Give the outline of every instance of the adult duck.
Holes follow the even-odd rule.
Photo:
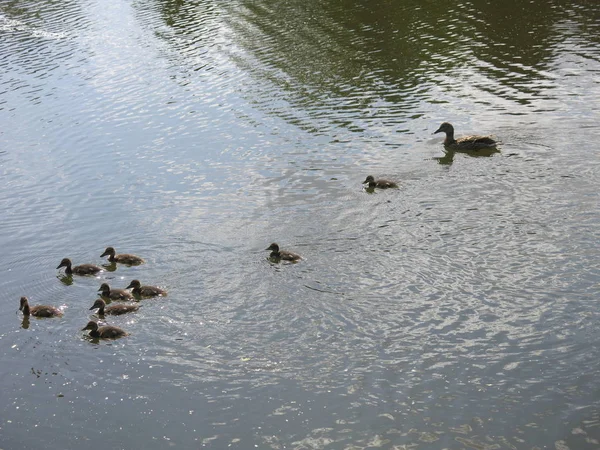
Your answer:
[[[69,276],[74,274],[79,275],[94,275],[104,270],[100,267],[92,264],[84,264],[76,266],[72,266],[72,261],[68,258],[63,258],[57,268],[58,269],[65,267],[65,274]]]
[[[376,179],[371,175],[370,175],[366,177],[365,181],[363,181],[363,184],[367,183],[369,188],[378,188],[382,189],[391,188],[396,188],[398,187],[397,183],[394,182],[389,180],[383,179]]]
[[[128,289],[132,288],[132,293],[137,296],[143,297],[147,297],[166,296],[167,292],[159,287],[153,286],[141,285],[141,282],[136,279],[131,281],[131,283],[125,288]]]
[[[88,323],[81,331],[89,330],[89,336],[93,338],[110,339],[114,339],[126,336],[129,334],[122,329],[118,327],[106,325],[104,326],[99,326],[97,322],[93,321],[89,321]]]
[[[101,292],[100,295],[111,300],[134,300],[133,295],[128,291],[124,289],[111,289],[107,283],[102,283],[98,291]]]
[[[298,261],[302,259],[301,255],[288,251],[284,250],[280,250],[278,243],[273,243],[265,250],[270,250],[271,252],[269,256],[272,259],[277,260],[294,261]]]
[[[24,316],[27,317],[31,315],[37,317],[61,317],[63,314],[63,312],[57,308],[53,306],[43,305],[30,306],[28,302],[28,298],[24,296],[20,298],[20,305],[19,310],[22,311]]]
[[[100,256],[102,257],[109,256],[108,260],[112,263],[120,263],[128,265],[139,265],[144,263],[143,259],[135,255],[129,254],[117,254],[115,249],[112,247],[107,247],[104,252]]]
[[[128,313],[137,311],[139,309],[139,305],[135,304],[118,304],[106,306],[106,302],[102,299],[97,299],[89,310],[98,309],[98,316],[111,315],[120,315]]]
[[[444,142],[445,147],[452,150],[473,150],[495,148],[498,143],[489,136],[482,136],[476,135],[464,136],[457,139],[454,138],[454,128],[450,123],[444,122],[433,134],[444,132],[446,135]]]

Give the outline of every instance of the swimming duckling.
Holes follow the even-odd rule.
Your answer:
[[[107,247],[103,253],[99,256],[103,257],[108,255],[109,256],[108,260],[111,262],[116,262],[128,265],[136,265],[143,264],[144,260],[136,255],[128,254],[116,254],[114,247]]]
[[[98,291],[101,292],[100,296],[108,298],[112,300],[133,300],[134,298],[132,294],[128,291],[124,289],[111,289],[107,283],[102,283]]]
[[[265,250],[271,250],[271,254],[268,256],[272,259],[279,260],[294,261],[298,261],[302,259],[300,255],[289,251],[280,250],[278,244],[273,243]]]
[[[454,128],[450,123],[444,122],[433,134],[443,132],[447,135],[444,141],[444,146],[450,149],[457,150],[474,150],[488,148],[494,148],[497,146],[497,142],[489,136],[479,136],[477,135],[465,136],[458,139],[454,139]]]
[[[36,317],[61,317],[64,313],[56,307],[45,305],[37,305],[30,308],[27,297],[24,296],[20,298],[20,309],[25,317],[32,315]]]
[[[102,299],[97,299],[89,310],[98,309],[98,316],[111,315],[121,315],[127,313],[136,311],[139,309],[139,305],[135,304],[118,304],[114,305],[106,306],[106,302]]]
[[[104,270],[102,268],[92,264],[84,264],[73,267],[70,258],[63,258],[57,268],[65,267],[65,274],[69,276],[73,274],[80,275],[94,275]]]
[[[128,289],[133,288],[132,291],[133,294],[138,296],[145,297],[166,296],[167,292],[160,288],[153,286],[142,286],[139,280],[132,280],[130,284],[125,288]]]
[[[398,187],[397,183],[394,182],[389,180],[383,179],[381,179],[375,180],[373,176],[369,175],[363,182],[363,184],[368,183],[368,187],[371,188],[378,188],[382,189],[391,188],[396,188]]]
[[[96,321],[89,321],[88,324],[80,331],[90,330],[89,336],[95,338],[110,339],[114,339],[129,335],[123,329],[113,326],[107,326],[109,325],[99,327]]]

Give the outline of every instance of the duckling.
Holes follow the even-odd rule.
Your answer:
[[[443,132],[447,135],[444,141],[444,146],[450,149],[457,150],[474,150],[488,148],[494,148],[497,146],[497,142],[489,136],[479,136],[477,135],[465,136],[458,139],[454,139],[454,128],[450,123],[444,122],[433,134]]]
[[[136,265],[143,264],[144,260],[136,255],[128,254],[116,254],[114,247],[107,247],[103,253],[99,256],[103,257],[108,255],[109,256],[108,260],[111,262],[116,262],[128,265]]]
[[[80,331],[90,330],[89,336],[93,338],[112,339],[123,337],[129,334],[122,329],[114,326],[107,326],[109,325],[99,327],[96,321],[89,321],[88,324]]]
[[[27,297],[24,296],[20,298],[20,309],[25,317],[32,315],[36,317],[59,317],[63,316],[63,312],[57,308],[52,306],[44,305],[37,305],[30,308]]]
[[[272,259],[279,260],[294,261],[298,261],[303,258],[299,255],[290,251],[280,250],[278,244],[273,243],[265,250],[271,250],[271,254],[268,256]]]
[[[160,288],[153,286],[142,286],[139,280],[132,280],[130,284],[125,288],[128,289],[133,288],[132,291],[133,294],[138,296],[145,297],[166,296],[167,292]]]
[[[133,312],[139,310],[139,305],[133,304],[121,304],[111,305],[106,308],[106,302],[102,299],[97,299],[89,310],[98,309],[98,316],[111,315],[121,315],[129,312]]]
[[[65,274],[69,276],[73,274],[80,275],[94,275],[104,270],[102,268],[92,264],[84,264],[73,267],[70,258],[63,258],[57,268],[65,267]]]
[[[132,294],[128,291],[124,289],[111,289],[107,283],[102,283],[98,291],[101,292],[100,296],[108,298],[112,300],[133,300],[134,298]]]
[[[394,182],[389,180],[383,179],[381,179],[375,180],[373,176],[369,175],[363,182],[363,184],[368,183],[368,187],[371,188],[379,188],[383,189],[390,188],[396,188],[398,187],[397,183]]]

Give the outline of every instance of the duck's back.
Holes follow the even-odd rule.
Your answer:
[[[98,328],[98,334],[100,338],[109,338],[109,339],[127,336],[127,333],[123,330],[117,327],[106,325],[108,326],[103,326]]]
[[[138,265],[144,263],[143,259],[135,255],[129,254],[119,254],[114,257],[116,262],[125,264],[130,265]]]
[[[104,314],[111,315],[120,315],[139,310],[139,306],[134,304],[119,304],[117,305],[110,305],[104,309]]]
[[[103,269],[95,265],[91,264],[83,264],[76,266],[72,267],[72,272],[79,275],[93,275],[103,270]]]
[[[167,292],[164,290],[155,286],[141,286],[139,290],[139,294],[142,296],[147,297],[162,296],[166,296]]]
[[[301,259],[301,256],[295,253],[289,251],[283,250],[279,252],[279,258],[283,260],[290,261],[297,261]]]
[[[456,140],[456,146],[460,148],[469,149],[487,148],[494,147],[498,144],[494,139],[489,136],[469,135],[471,136],[463,136]]]
[[[56,317],[64,315],[58,308],[52,306],[42,305],[38,305],[36,306],[30,307],[30,314],[36,317]]]
[[[134,298],[132,294],[128,291],[123,289],[110,289],[109,295],[108,297],[113,300],[130,300]]]
[[[378,179],[380,180],[376,180],[376,187],[385,189],[388,188],[396,188],[399,186],[394,182],[389,180],[383,179]]]

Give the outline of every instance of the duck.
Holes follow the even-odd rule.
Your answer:
[[[131,312],[135,312],[139,309],[139,305],[133,304],[118,304],[114,305],[106,306],[106,302],[102,299],[97,299],[89,310],[98,309],[98,316],[111,315],[120,315]]]
[[[38,305],[30,307],[28,301],[27,297],[24,296],[20,298],[20,306],[19,310],[22,311],[25,317],[32,315],[36,317],[59,317],[63,316],[63,312],[57,308],[53,306],[43,305]]]
[[[301,255],[288,251],[284,250],[280,250],[278,243],[271,243],[269,247],[265,249],[271,251],[271,254],[268,256],[272,259],[279,260],[294,261],[298,261],[302,259]]]
[[[383,179],[377,179],[377,180],[371,175],[370,175],[366,177],[365,181],[363,181],[363,184],[368,183],[368,187],[371,188],[379,188],[383,189],[390,188],[396,188],[398,187],[397,183],[394,182],[389,180]]]
[[[447,135],[444,141],[444,146],[449,149],[456,150],[475,150],[488,148],[494,148],[497,146],[497,142],[489,136],[481,136],[477,135],[465,136],[454,140],[454,128],[449,122],[443,122],[440,126],[433,134],[443,132]]]
[[[107,247],[103,253],[99,256],[103,257],[109,255],[108,261],[112,263],[120,263],[128,265],[139,265],[144,263],[145,261],[141,258],[135,255],[129,254],[116,254],[114,247]]]
[[[138,296],[145,297],[166,296],[167,292],[159,287],[151,286],[142,286],[139,280],[135,279],[125,288],[128,289],[133,288],[132,291],[133,294]]]
[[[123,337],[128,335],[128,333],[119,327],[106,325],[104,326],[99,326],[97,322],[93,321],[89,321],[88,324],[80,331],[90,330],[89,336],[93,338],[112,339]]]
[[[112,300],[133,300],[134,298],[132,294],[128,291],[124,289],[111,289],[107,283],[102,283],[98,291],[101,292],[100,296],[108,298]]]
[[[73,267],[70,258],[63,258],[57,268],[65,267],[65,274],[69,276],[73,274],[80,275],[94,275],[104,270],[102,268],[93,264],[84,264]]]

